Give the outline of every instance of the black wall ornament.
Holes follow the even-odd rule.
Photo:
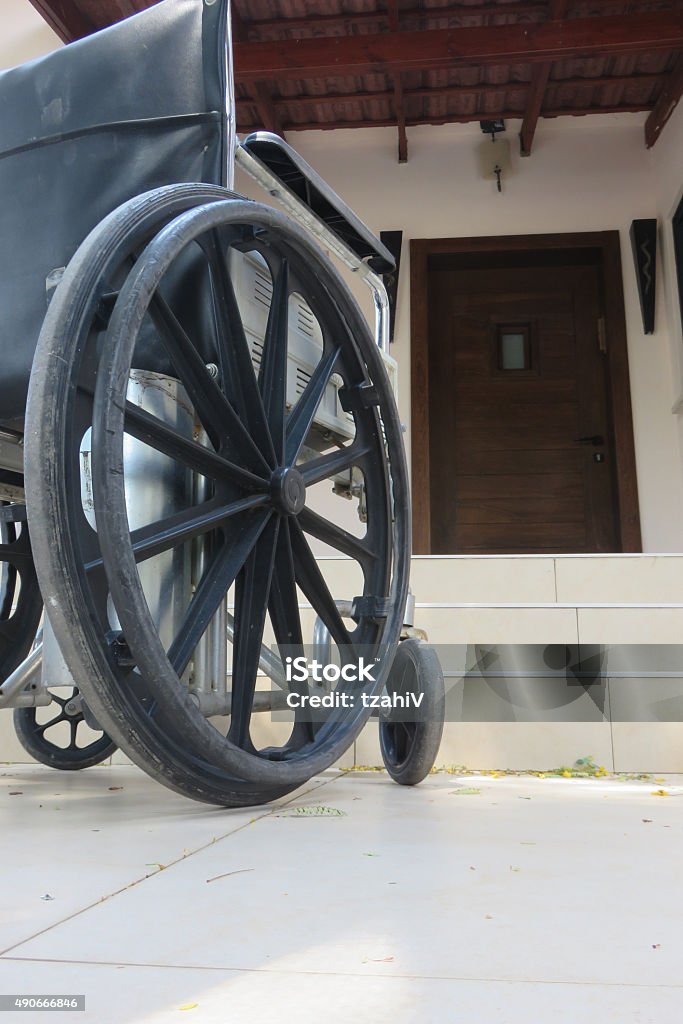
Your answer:
[[[380,231],[380,239],[394,257],[396,264],[395,271],[383,275],[384,283],[386,287],[389,301],[390,317],[390,340],[394,342],[394,336],[400,266],[403,231]]]
[[[630,233],[640,301],[644,334],[653,334],[655,326],[656,261],[657,245],[657,220],[653,218],[632,220]]]

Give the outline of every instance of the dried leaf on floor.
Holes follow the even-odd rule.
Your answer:
[[[320,805],[313,805],[309,806],[298,806],[281,811],[274,816],[278,817],[337,817],[346,816],[346,812],[337,808]]]
[[[237,875],[243,873],[251,872],[255,870],[254,868],[247,868],[245,869],[239,869],[224,873],[213,877],[206,880],[207,883],[213,882],[230,876]]]

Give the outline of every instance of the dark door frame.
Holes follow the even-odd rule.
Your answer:
[[[431,554],[429,435],[429,262],[432,255],[525,251],[588,249],[598,251],[602,282],[602,310],[605,322],[608,393],[614,433],[615,475],[622,552],[638,552],[642,551],[634,443],[619,231],[600,232],[411,240],[411,442],[413,521],[413,549],[416,554]]]

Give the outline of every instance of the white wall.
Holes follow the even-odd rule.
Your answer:
[[[61,44],[59,39],[28,0],[2,0],[1,11],[2,33],[0,37],[0,69],[4,69],[46,54]]]
[[[649,153],[654,184],[657,214],[659,221],[659,245],[660,257],[658,269],[659,275],[657,293],[657,325],[659,330],[667,336],[669,351],[671,379],[671,388],[666,398],[671,397],[673,415],[676,421],[679,442],[683,448],[683,333],[675,266],[671,220],[683,195],[683,103],[675,111],[657,143]]]
[[[426,126],[409,130],[409,162],[399,166],[396,157],[396,132],[392,128],[345,131],[292,133],[289,140],[374,229],[403,229],[404,235],[395,353],[400,365],[402,417],[410,422],[410,361],[409,238],[619,230],[621,237],[637,463],[644,551],[683,551],[683,491],[678,418],[670,411],[683,386],[683,359],[672,373],[672,350],[680,347],[680,326],[659,301],[656,335],[643,334],[628,232],[632,218],[666,216],[683,184],[677,180],[683,151],[683,110],[651,154],[643,148],[643,115],[603,115],[542,121],[530,159],[517,157],[516,138],[520,123],[509,121],[507,136],[512,141],[513,165],[500,196],[493,183],[478,177],[477,148],[483,138],[477,125]],[[237,185],[257,194],[242,177]]]

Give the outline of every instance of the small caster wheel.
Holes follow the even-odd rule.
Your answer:
[[[57,705],[58,712],[49,717],[53,709],[52,705],[42,709],[32,707],[14,709],[14,725],[17,736],[23,748],[37,761],[49,767],[65,771],[73,771],[95,766],[110,756],[118,747],[101,729],[99,735],[82,745],[78,744],[79,734],[84,738],[84,731],[89,728],[84,715],[82,699],[77,688],[72,686],[70,695],[60,696],[51,691],[53,703]],[[41,710],[47,714],[46,720],[40,722],[37,715]]]
[[[402,785],[417,785],[427,776],[434,764],[438,753],[443,731],[445,704],[445,690],[443,673],[435,649],[417,639],[409,638],[399,644],[386,684],[387,694],[391,696],[423,695],[419,708],[412,711],[401,707],[392,708],[387,714],[380,717],[379,730],[381,751],[385,767],[394,781]]]

